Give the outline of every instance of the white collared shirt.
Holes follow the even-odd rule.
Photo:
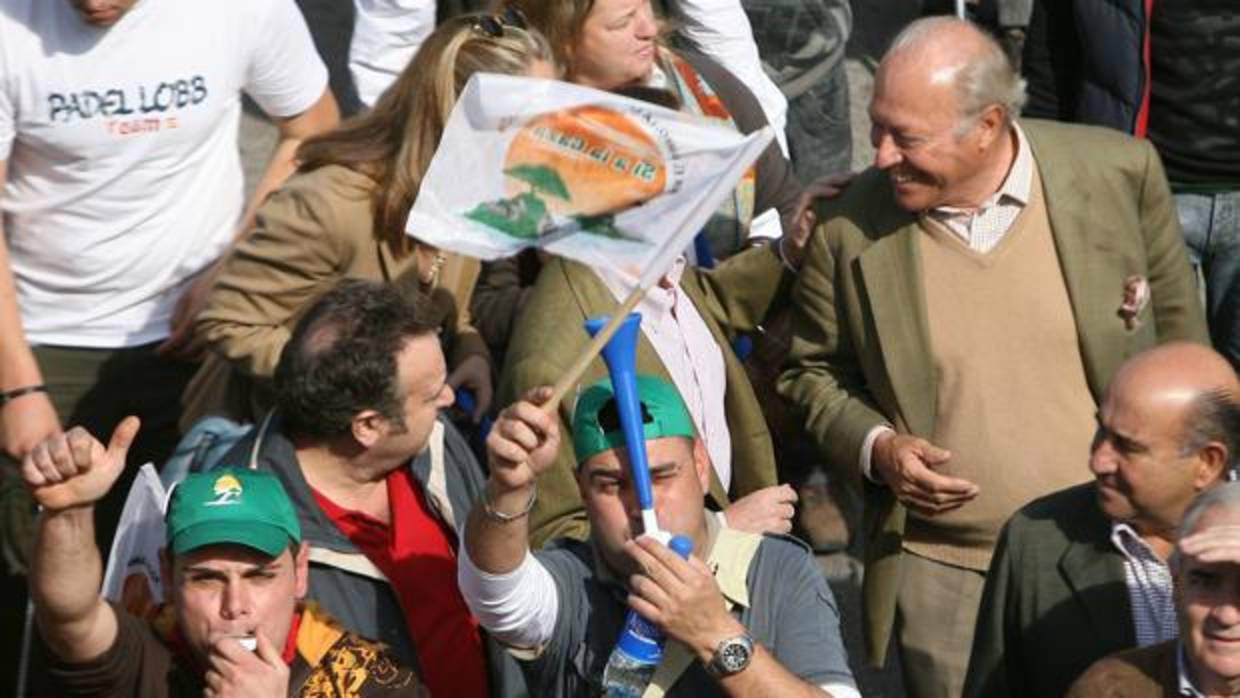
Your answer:
[[[723,352],[698,310],[678,286],[687,262],[683,256],[676,261],[660,283],[649,289],[636,309],[642,315],[641,330],[654,348],[686,405],[699,435],[705,445],[715,471],[725,491],[730,489],[732,470],[732,449],[725,408],[726,376]],[[616,269],[596,269],[600,279],[618,301],[623,301],[637,285],[637,277]]]
[[[1191,677],[1188,672],[1188,665],[1185,659],[1185,649],[1182,642],[1177,642],[1177,647],[1176,651],[1177,657],[1178,695],[1187,698],[1205,698],[1204,694],[1197,689],[1193,682]]]
[[[1173,596],[1172,576],[1166,561],[1159,557],[1131,526],[1124,523],[1112,523],[1111,542],[1124,558],[1125,581],[1131,605],[1134,628],[1138,646],[1147,646],[1178,638],[1179,631]]]
[[[1017,138],[1017,152],[1011,167],[1001,187],[977,208],[961,208],[942,206],[929,210],[926,215],[942,225],[969,245],[972,250],[983,253],[990,251],[1002,240],[1029,201],[1034,163],[1030,148],[1023,132],[1014,122],[1012,126]]]

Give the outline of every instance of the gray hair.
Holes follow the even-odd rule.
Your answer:
[[[1204,514],[1215,508],[1235,508],[1240,509],[1240,482],[1225,482],[1208,488],[1194,498],[1186,510],[1177,533],[1177,539],[1190,535]]]
[[[1224,466],[1224,472],[1231,480],[1235,475],[1235,464],[1240,452],[1240,405],[1230,391],[1223,389],[1215,389],[1204,392],[1193,399],[1187,410],[1181,448],[1181,455],[1192,455],[1213,441],[1221,444],[1227,449],[1227,461]]]
[[[1231,481],[1219,484],[1208,488],[1196,496],[1185,511],[1177,532],[1177,541],[1181,540],[1193,533],[1195,528],[1201,519],[1207,512],[1217,508],[1240,509],[1240,482]],[[1180,562],[1178,543],[1169,561],[1173,571],[1178,571]]]
[[[887,52],[887,56],[921,42],[938,32],[949,27],[963,25],[972,28],[984,42],[984,49],[973,59],[945,69],[934,76],[935,81],[949,81],[956,87],[960,114],[966,120],[976,116],[990,106],[997,105],[1003,108],[1009,121],[1019,114],[1026,101],[1026,82],[1014,68],[1000,46],[991,36],[968,21],[949,16],[932,16],[919,19],[909,24],[896,36]]]

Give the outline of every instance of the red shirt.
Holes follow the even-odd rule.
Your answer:
[[[392,522],[391,526],[363,513],[342,508],[318,492],[313,491],[318,504],[334,523],[388,578],[405,614],[407,626],[415,643],[422,678],[434,696],[485,697],[488,693],[487,669],[482,638],[477,621],[470,613],[458,588],[456,554],[453,540],[429,508],[422,488],[412,480],[407,468],[399,468],[386,477]]]

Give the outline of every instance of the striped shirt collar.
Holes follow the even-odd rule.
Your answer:
[[[1168,565],[1130,525],[1120,522],[1112,522],[1111,542],[1124,558],[1125,581],[1130,601],[1134,631],[1138,646],[1147,646],[1177,638],[1179,631],[1174,605],[1171,573]]]

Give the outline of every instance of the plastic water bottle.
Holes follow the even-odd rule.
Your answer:
[[[658,627],[630,609],[627,613],[621,634],[604,670],[603,683],[605,694],[608,698],[640,698],[649,684],[662,658],[663,649],[666,638]],[[667,546],[684,559],[688,558],[693,546],[691,539],[679,535],[671,538]]]

